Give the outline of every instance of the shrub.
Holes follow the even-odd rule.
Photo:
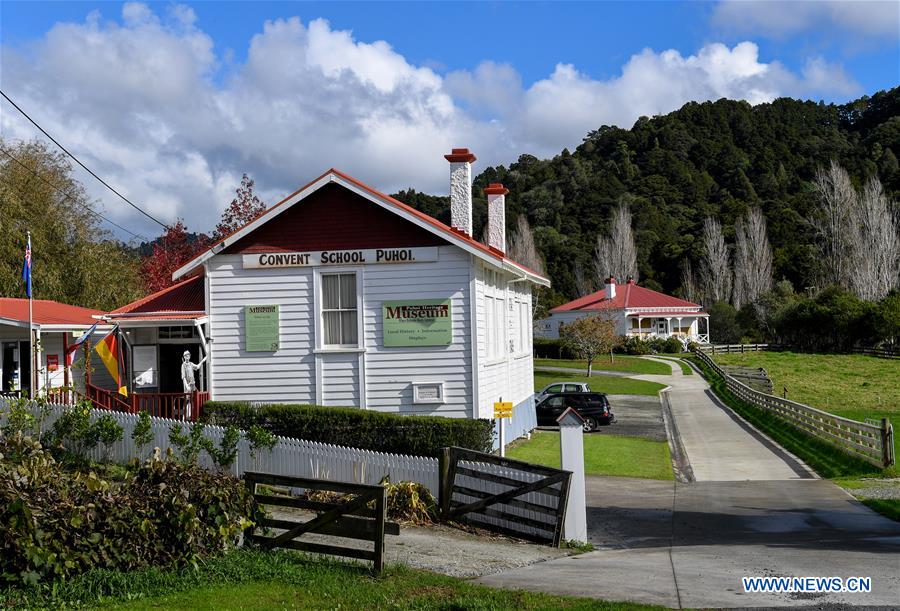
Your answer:
[[[107,456],[113,444],[122,439],[124,431],[111,415],[107,414],[101,416],[92,422],[91,418],[92,404],[87,401],[83,401],[66,409],[54,424],[48,434],[49,441],[54,445],[65,449],[82,458],[86,458],[88,453],[100,443],[104,445],[104,450]]]
[[[236,543],[240,532],[256,515],[255,501],[238,479],[172,461],[148,461],[123,483],[114,486],[91,473],[87,474],[63,470],[39,443],[20,434],[0,437],[0,511],[4,524],[0,531],[0,582],[32,584],[63,578],[94,568],[129,570],[147,566],[195,564],[200,557],[222,551]]]
[[[204,419],[210,423],[222,426],[232,425],[244,430],[251,430],[254,425],[280,436],[391,453],[426,456],[438,456],[442,447],[457,446],[484,452],[491,452],[494,429],[490,421],[449,418],[430,416],[408,416],[349,408],[324,407],[308,405],[280,404],[253,406],[246,402],[213,402],[204,404]]]
[[[534,338],[533,343],[534,358],[563,359],[574,359],[578,358],[572,348],[561,339]]]
[[[683,349],[684,345],[683,345],[682,341],[675,337],[669,337],[664,341],[661,351],[665,353],[680,353]]]
[[[139,415],[138,420],[132,432],[131,437],[136,446],[139,460],[143,458],[144,447],[148,445],[154,440],[154,434],[152,429],[151,418],[148,412],[142,411]]]
[[[652,350],[650,340],[642,338],[636,336],[632,336],[625,339],[625,340],[622,344],[622,349],[626,354],[635,355],[643,355],[650,354]]]

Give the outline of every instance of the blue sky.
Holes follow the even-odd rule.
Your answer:
[[[226,3],[6,2],[0,4],[1,88],[101,173],[166,220],[182,217],[199,230],[207,229],[246,170],[270,202],[334,164],[384,190],[412,187],[442,193],[447,171],[439,154],[452,146],[472,146],[481,166],[512,162],[523,151],[545,157],[577,145],[586,132],[607,123],[629,127],[638,116],[670,112],[688,101],[726,97],[760,103],[782,95],[841,102],[900,83],[900,2],[694,2],[566,3],[458,2]],[[0,129],[5,139],[29,139],[35,132],[4,103]],[[110,215],[143,231],[151,228],[85,180]]]

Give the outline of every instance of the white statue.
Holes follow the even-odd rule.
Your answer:
[[[205,355],[200,362],[195,364],[190,361],[191,356],[190,352],[186,350],[183,354],[183,362],[181,366],[181,375],[184,393],[188,395],[185,400],[185,419],[191,420],[191,401],[190,394],[197,390],[194,374],[202,366],[206,359]]]

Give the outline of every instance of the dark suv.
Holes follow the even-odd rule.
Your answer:
[[[595,430],[601,424],[611,424],[615,419],[606,395],[601,393],[589,392],[579,393],[560,393],[549,395],[536,404],[537,425],[542,426],[557,426],[557,419],[569,406],[576,410],[584,420],[584,432]]]

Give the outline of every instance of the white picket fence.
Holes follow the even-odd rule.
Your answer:
[[[504,436],[507,444],[514,440],[519,438],[534,430],[537,426],[534,396],[533,395],[514,407],[511,418],[505,419],[504,426]],[[494,420],[494,429],[493,450],[499,450],[499,420]]]
[[[261,449],[252,458],[249,442],[242,436],[238,444],[237,457],[229,472],[238,477],[249,471],[331,480],[352,483],[376,484],[386,477],[392,482],[412,481],[425,485],[438,500],[440,489],[438,458],[399,455],[276,436],[277,443],[271,450]],[[94,409],[91,416],[95,419],[103,415],[111,416],[123,429],[123,437],[107,450],[100,444],[90,452],[90,458],[97,461],[128,462],[135,458],[147,459],[157,447],[164,456],[169,447],[177,453],[168,438],[173,426],[181,424],[183,432],[188,433],[193,424],[170,419],[151,417],[152,442],[139,449],[131,437],[139,418],[136,414]],[[530,483],[541,476],[479,463],[466,464],[470,467]],[[505,492],[510,488],[502,484],[460,476],[463,485],[493,494]],[[533,428],[534,411],[522,404],[514,412],[514,430],[521,429],[523,433]],[[50,408],[42,429],[46,432],[68,407],[54,404]],[[224,427],[207,425],[203,434],[219,446],[225,431]],[[545,515],[512,507],[504,507],[506,511],[539,521],[548,520]],[[520,498],[535,503],[549,505],[554,500],[542,493],[530,493]],[[500,518],[478,516],[481,521],[507,527],[516,526]],[[5,425],[7,400],[0,396],[0,425]],[[198,462],[206,468],[216,469],[212,461],[204,451]],[[539,531],[526,528],[530,533]],[[32,411],[37,416],[37,406]]]
[[[301,477],[328,479],[351,483],[376,484],[387,476],[391,482],[412,481],[425,485],[437,497],[439,490],[438,462],[437,458],[391,454],[276,436],[277,444],[270,450],[260,449],[253,458],[249,442],[242,436],[238,444],[237,457],[229,472],[240,478],[246,470]],[[164,456],[169,447],[177,452],[168,439],[172,426],[181,425],[186,433],[194,425],[175,420],[151,417],[152,442],[140,450],[130,437],[139,419],[136,414],[94,409],[91,414],[95,419],[103,415],[110,415],[124,430],[122,439],[113,444],[106,456],[104,447],[98,446],[90,452],[90,459],[126,463],[134,458],[147,459],[157,446]],[[225,432],[223,427],[207,425],[203,434],[218,446]],[[43,430],[48,430],[67,408],[62,405],[52,405]],[[198,461],[205,467],[215,469],[214,464],[205,452]],[[5,424],[6,401],[0,397],[0,424]]]

